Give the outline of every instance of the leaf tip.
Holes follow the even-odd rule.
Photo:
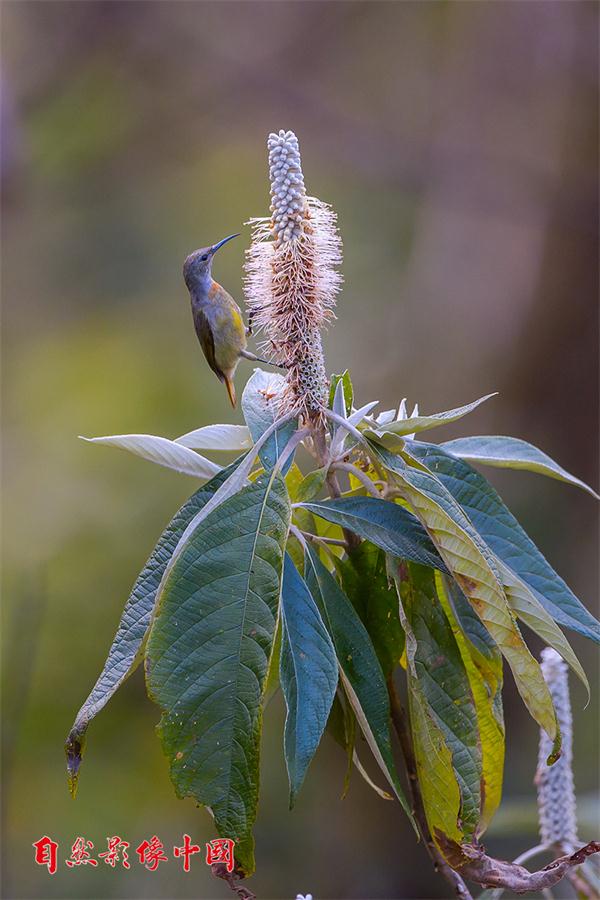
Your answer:
[[[67,759],[67,774],[69,791],[73,800],[75,799],[77,792],[79,775],[79,771],[85,747],[85,734],[81,732],[72,731],[69,735],[65,744],[65,751]]]

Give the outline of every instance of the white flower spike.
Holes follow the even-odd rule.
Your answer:
[[[307,420],[318,419],[327,401],[328,389],[320,331],[333,320],[336,297],[342,281],[338,268],[342,258],[342,247],[334,212],[327,204],[306,195],[298,141],[293,131],[281,131],[268,137],[269,167],[271,186],[271,217],[252,219],[253,239],[246,260],[246,297],[252,323],[265,334],[264,351],[273,355],[287,370],[287,385],[282,397],[283,411],[296,411]]]

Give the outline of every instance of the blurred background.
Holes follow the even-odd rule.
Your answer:
[[[180,268],[187,253],[240,229],[244,234],[218,256],[214,274],[241,302],[243,253],[250,237],[242,223],[269,210],[265,136],[280,127],[297,131],[308,190],[336,208],[345,246],[345,286],[326,346],[329,371],[350,367],[359,403],[378,398],[386,409],[406,396],[428,413],[457,406],[496,389],[500,395],[461,423],[435,434],[434,441],[466,434],[513,434],[528,439],[597,488],[598,412],[598,5],[590,3],[326,2],[10,2],[3,2],[2,100],[4,453],[4,896],[10,898],[225,898],[229,893],[200,862],[186,875],[172,858],[151,875],[134,862],[131,869],[67,869],[62,861],[55,877],[34,864],[32,843],[46,833],[60,842],[62,860],[78,834],[105,850],[105,836],[119,834],[135,846],[156,833],[170,850],[186,831],[199,843],[214,837],[209,814],[175,798],[154,729],[159,712],[146,698],[141,671],[136,673],[92,725],[76,803],[68,796],[62,743],[103,662],[129,589],[165,523],[194,488],[194,481],[108,448],[85,445],[76,436],[143,431],[173,437],[212,421],[242,421],[200,354]],[[447,895],[398,807],[375,796],[355,773],[347,799],[341,800],[344,758],[337,745],[324,738],[295,811],[289,814],[282,746],[283,704],[278,696],[267,711],[263,748],[262,798],[256,832],[258,871],[250,886],[264,899],[310,892],[317,898],[433,898]],[[528,473],[490,470],[490,479],[561,574],[592,610],[598,607],[597,510],[589,495]],[[507,678],[505,699],[508,737],[505,803],[486,836],[487,850],[506,859],[537,842],[533,780],[536,761],[537,730]],[[572,685],[582,838],[597,837],[598,672],[594,647],[571,635],[594,688],[589,708],[580,685]],[[253,367],[249,362],[238,370],[238,394]]]

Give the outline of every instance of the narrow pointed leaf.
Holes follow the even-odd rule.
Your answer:
[[[454,580],[438,574],[436,576],[436,587],[437,595],[452,629],[466,671],[475,705],[481,751],[481,805],[480,818],[476,836],[483,834],[500,804],[502,789],[505,747],[505,735],[502,708],[502,656]]]
[[[236,840],[236,862],[246,875],[254,868],[252,828],[257,808],[262,701],[272,648],[281,584],[284,546],[290,519],[289,501],[283,479],[265,475],[224,502],[205,519],[186,544],[165,580],[148,640],[146,655],[146,675],[149,694],[163,710],[159,731],[164,751],[169,760],[171,777],[179,797],[189,796],[211,809],[218,834]]]
[[[430,829],[437,842],[440,833],[459,842],[472,839],[479,831],[481,803],[482,758],[477,716],[471,687],[455,637],[438,599],[433,570],[409,564],[399,566],[400,615],[406,634],[409,696],[413,737],[419,779]]]
[[[388,580],[385,553],[368,541],[364,541],[356,548],[351,550],[347,558],[336,560],[336,566],[340,579],[342,588],[358,613],[372,641],[386,680],[399,664],[404,650],[404,633],[399,619],[398,600],[395,590]]]
[[[352,409],[353,399],[353,388],[351,378],[347,369],[342,374],[338,375],[334,374],[331,376],[329,396],[329,406],[341,415],[348,417]],[[336,410],[336,395],[341,395],[342,401],[341,408]]]
[[[496,395],[496,393],[490,393],[464,406],[427,416],[415,415],[387,424],[376,431],[401,436],[429,430],[436,427],[456,421],[474,410],[487,400]]]
[[[252,445],[252,437],[247,426],[230,424],[215,424],[201,427],[176,438],[176,443],[195,450],[241,451],[249,449]]]
[[[346,796],[349,786],[355,752],[356,730],[356,718],[344,693],[342,685],[338,683],[338,688],[331,709],[326,730],[345,752],[347,762],[342,793],[342,799]]]
[[[347,418],[349,424],[356,427],[374,408],[378,405],[379,401],[372,401],[353,411]]]
[[[310,592],[321,608],[335,647],[343,685],[359,724],[380,767],[409,818],[414,821],[397,773],[392,753],[389,698],[383,673],[368,634],[352,605],[335,579],[323,565],[314,550],[309,547],[306,557],[306,579]]]
[[[207,480],[212,477],[220,471],[222,467],[180,444],[162,437],[143,434],[129,434],[81,439],[88,442],[115,447],[126,450],[142,458],[178,472]]]
[[[442,447],[422,442],[407,444],[408,452],[431,470],[463,508],[475,528],[497,557],[531,588],[535,596],[556,622],[600,643],[600,624],[592,615],[553,569],[486,479],[466,462],[447,453]]]
[[[277,420],[281,414],[280,406],[281,394],[285,386],[285,378],[277,373],[269,373],[257,368],[246,384],[242,395],[241,404],[245,420],[255,443]],[[288,420],[275,430],[261,449],[259,455],[264,467],[267,471],[273,468],[297,427],[296,420]],[[283,467],[283,474],[286,473],[293,460],[292,456]]]
[[[305,583],[287,554],[285,558],[281,602],[282,624],[282,640],[280,678],[287,709],[284,737],[285,756],[290,785],[290,809],[304,781],[307,769],[315,753],[326,725],[336,691],[338,680],[338,667],[334,648],[317,607]]]
[[[588,680],[582,667],[567,639],[551,617],[534,595],[530,588],[507,566],[499,561],[499,569],[502,582],[509,604],[519,619],[525,624],[549,646],[555,649],[567,663],[581,681],[586,689],[589,701],[590,691]]]
[[[395,556],[406,559],[446,571],[445,565],[425,529],[413,514],[399,505],[372,497],[350,497],[324,501],[315,501],[303,504],[303,508],[307,509],[325,520],[349,529]]]
[[[600,497],[589,485],[568,472],[545,453],[524,440],[505,436],[474,436],[445,442],[441,445],[445,450],[467,461],[496,467],[518,469],[534,472],[577,486],[588,492],[598,500]]]
[[[158,588],[167,564],[183,532],[191,520],[204,506],[239,463],[235,463],[221,472],[192,495],[176,514],[162,534],[154,550],[136,581],[124,609],[122,617],[103,669],[92,690],[79,711],[66,742],[69,782],[72,795],[76,793],[78,776],[88,727],[91,721],[108,702],[121,685],[137,667],[141,660],[146,636],[151,622]]]
[[[532,716],[553,740],[558,740],[558,730],[552,700],[539,665],[530,652],[520,632],[513,613],[506,599],[493,556],[472,525],[462,509],[442,483],[430,472],[420,470],[406,464],[401,458],[373,445],[375,451],[385,466],[396,475],[401,491],[427,529],[439,552],[471,604],[498,645],[512,670],[519,692]]]
[[[585,674],[571,646],[548,612],[543,607],[527,584],[520,578],[502,561],[495,557],[496,573],[511,608],[518,617],[550,646],[557,650],[581,680],[585,687],[589,697],[589,685]],[[407,441],[404,452],[422,464],[426,458],[431,463],[431,470],[454,497],[453,488],[457,482],[450,477],[447,484],[443,472],[449,471],[460,477],[456,470],[459,469],[463,477],[459,492],[467,497],[469,509],[474,502],[480,507],[478,491],[469,483],[469,466],[434,445],[423,445],[419,442]],[[428,456],[423,446],[431,448]],[[481,475],[482,488],[487,484]]]

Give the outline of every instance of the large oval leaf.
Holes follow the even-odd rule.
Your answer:
[[[473,436],[445,442],[441,445],[444,449],[461,458],[469,461],[496,467],[518,469],[535,472],[582,488],[597,499],[600,497],[589,485],[568,472],[545,453],[526,441],[508,436]]]
[[[492,554],[473,527],[461,507],[444,486],[431,472],[411,467],[401,458],[373,444],[373,449],[383,464],[395,474],[401,491],[427,529],[439,552],[471,604],[498,645],[512,670],[518,690],[532,716],[554,741],[560,739],[551,697],[539,665],[530,652],[520,632],[504,592]]]
[[[425,529],[411,512],[392,502],[370,497],[351,497],[325,501],[315,501],[301,505],[325,520],[349,529],[379,547],[395,556],[447,571],[445,565]]]
[[[306,585],[289,556],[286,553],[281,600],[282,628],[282,641],[280,667],[280,678],[287,709],[284,736],[285,755],[290,785],[290,809],[304,781],[307,769],[315,753],[326,725],[336,691],[338,680],[338,667],[334,648],[317,607]]]
[[[169,760],[171,777],[179,797],[189,796],[211,809],[219,835],[235,839],[238,869],[248,875],[254,867],[252,828],[255,819],[258,794],[261,704],[272,646],[280,591],[284,548],[291,512],[283,479],[265,475],[233,496],[208,515],[182,549],[163,586],[146,651],[146,674],[149,694],[164,710],[159,728],[163,749]]]
[[[555,621],[600,643],[600,625],[550,565],[486,479],[466,462],[447,453],[442,447],[422,442],[411,442],[407,447],[408,452],[431,470],[464,509],[473,525],[486,543],[500,559],[526,584]]]
[[[65,745],[68,763],[69,784],[72,794],[76,793],[79,769],[84,748],[86,732],[90,722],[107,703],[121,685],[135,669],[142,658],[144,642],[151,620],[158,588],[166,567],[186,527],[196,514],[200,511],[237,466],[237,462],[221,472],[192,495],[176,514],[162,534],[154,550],[136,581],[124,609],[118,628],[103,669],[92,690],[78,713]]]
[[[378,764],[408,816],[413,821],[412,814],[397,773],[393,757],[390,730],[390,712],[389,699],[383,674],[370,638],[352,605],[335,579],[321,562],[316,552],[309,546],[306,556],[306,578],[309,589],[322,611],[334,644],[344,688],[360,726]]]

